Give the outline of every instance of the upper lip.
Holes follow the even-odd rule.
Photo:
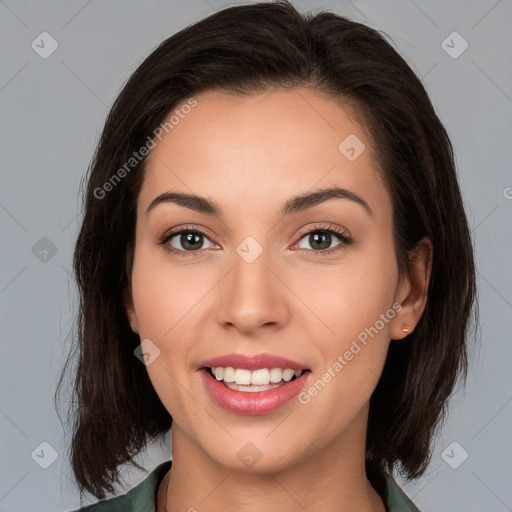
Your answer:
[[[302,370],[309,369],[304,365],[292,360],[275,355],[266,353],[253,355],[241,354],[232,353],[220,356],[203,361],[202,367],[228,367],[252,370],[263,368],[278,368],[285,369],[289,368],[295,370]]]

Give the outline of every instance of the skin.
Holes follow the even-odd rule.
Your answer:
[[[381,374],[391,339],[405,338],[404,327],[413,330],[425,307],[432,250],[429,239],[422,240],[409,274],[400,279],[393,243],[391,198],[380,177],[371,139],[346,106],[314,90],[306,88],[268,92],[241,98],[210,91],[196,96],[197,104],[151,151],[137,206],[136,243],[130,289],[125,290],[125,307],[133,329],[143,341],[149,337],[161,353],[146,369],[157,393],[173,419],[173,467],[158,488],[157,512],[234,510],[242,512],[291,511],[385,511],[384,503],[366,477],[364,462],[369,400]],[[292,359],[311,369],[305,390],[342,356],[361,332],[376,322],[396,302],[403,307],[307,405],[295,399],[271,414],[244,417],[218,407],[204,387],[197,371],[203,360],[229,353],[255,354],[270,353]],[[352,200],[335,198],[280,219],[276,211],[290,197],[336,185],[364,198],[374,215]],[[160,204],[147,215],[146,208],[157,195],[170,190],[201,195],[217,202],[225,212],[221,219],[172,203]],[[178,234],[171,240],[175,248],[201,255],[190,258],[167,252],[156,241],[172,229],[186,225],[206,232],[197,249],[190,249]],[[338,226],[348,232],[354,241],[346,246],[334,234],[325,246],[342,248],[326,256],[309,234],[318,224]],[[349,161],[337,147],[350,134],[355,134],[367,147],[355,161]],[[249,235],[264,249],[261,255],[249,265],[235,249]],[[248,469],[236,453],[250,441],[262,457]]]

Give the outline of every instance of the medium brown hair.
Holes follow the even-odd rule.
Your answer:
[[[372,137],[380,173],[392,198],[395,251],[401,275],[408,270],[408,261],[418,241],[426,235],[433,243],[433,260],[426,309],[414,331],[403,341],[392,341],[383,373],[371,398],[367,438],[366,475],[381,496],[385,496],[384,471],[390,472],[397,464],[407,480],[420,477],[430,461],[432,438],[445,413],[447,403],[459,375],[466,379],[468,359],[467,337],[472,310],[476,322],[475,275],[472,244],[456,175],[452,147],[446,131],[436,113],[420,80],[380,32],[334,13],[300,14],[290,3],[284,1],[228,7],[188,27],[161,43],[144,61],[125,84],[109,114],[87,176],[83,200],[84,217],[76,243],[73,263],[80,296],[76,336],[78,357],[73,373],[73,406],[68,413],[74,424],[69,456],[79,489],[104,499],[105,491],[114,492],[113,482],[119,483],[119,466],[128,462],[143,470],[133,458],[145,445],[170,429],[173,420],[154,391],[145,367],[133,354],[141,339],[130,330],[121,295],[130,282],[137,200],[146,160],[142,160],[100,199],[97,192],[181,102],[201,92],[216,90],[245,96],[274,88],[310,87],[355,108]],[[70,352],[56,390],[56,402],[66,369],[75,354]]]

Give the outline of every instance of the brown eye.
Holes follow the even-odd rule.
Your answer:
[[[308,234],[308,241],[313,249],[318,249],[322,250],[327,249],[330,247],[333,236],[327,232],[320,232],[318,231],[313,234]]]
[[[199,249],[203,246],[202,234],[194,232],[182,232],[179,236],[178,243],[186,250],[192,250]],[[177,235],[171,238],[176,238]]]
[[[212,248],[214,244],[209,239],[205,234],[195,229],[183,229],[164,236],[158,244],[162,246],[168,251],[174,253],[181,253],[181,255],[186,256],[190,253],[197,253],[206,248]],[[203,247],[206,240],[211,245],[207,247]]]
[[[310,231],[302,236],[301,241],[297,244],[300,249],[306,249],[314,252],[327,253],[335,252],[337,250],[351,243],[351,240],[345,232],[337,229],[318,228],[313,231]],[[303,240],[309,243],[309,247],[304,247],[300,245]],[[340,242],[333,247],[331,247],[331,243],[336,242],[336,238]]]

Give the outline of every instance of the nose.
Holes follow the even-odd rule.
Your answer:
[[[278,273],[276,265],[270,261],[265,250],[263,253],[250,263],[236,253],[234,257],[233,268],[221,282],[218,292],[218,322],[224,328],[236,330],[245,335],[250,335],[264,328],[277,330],[283,328],[289,320],[290,316],[287,289],[283,283],[286,279],[276,277]]]

